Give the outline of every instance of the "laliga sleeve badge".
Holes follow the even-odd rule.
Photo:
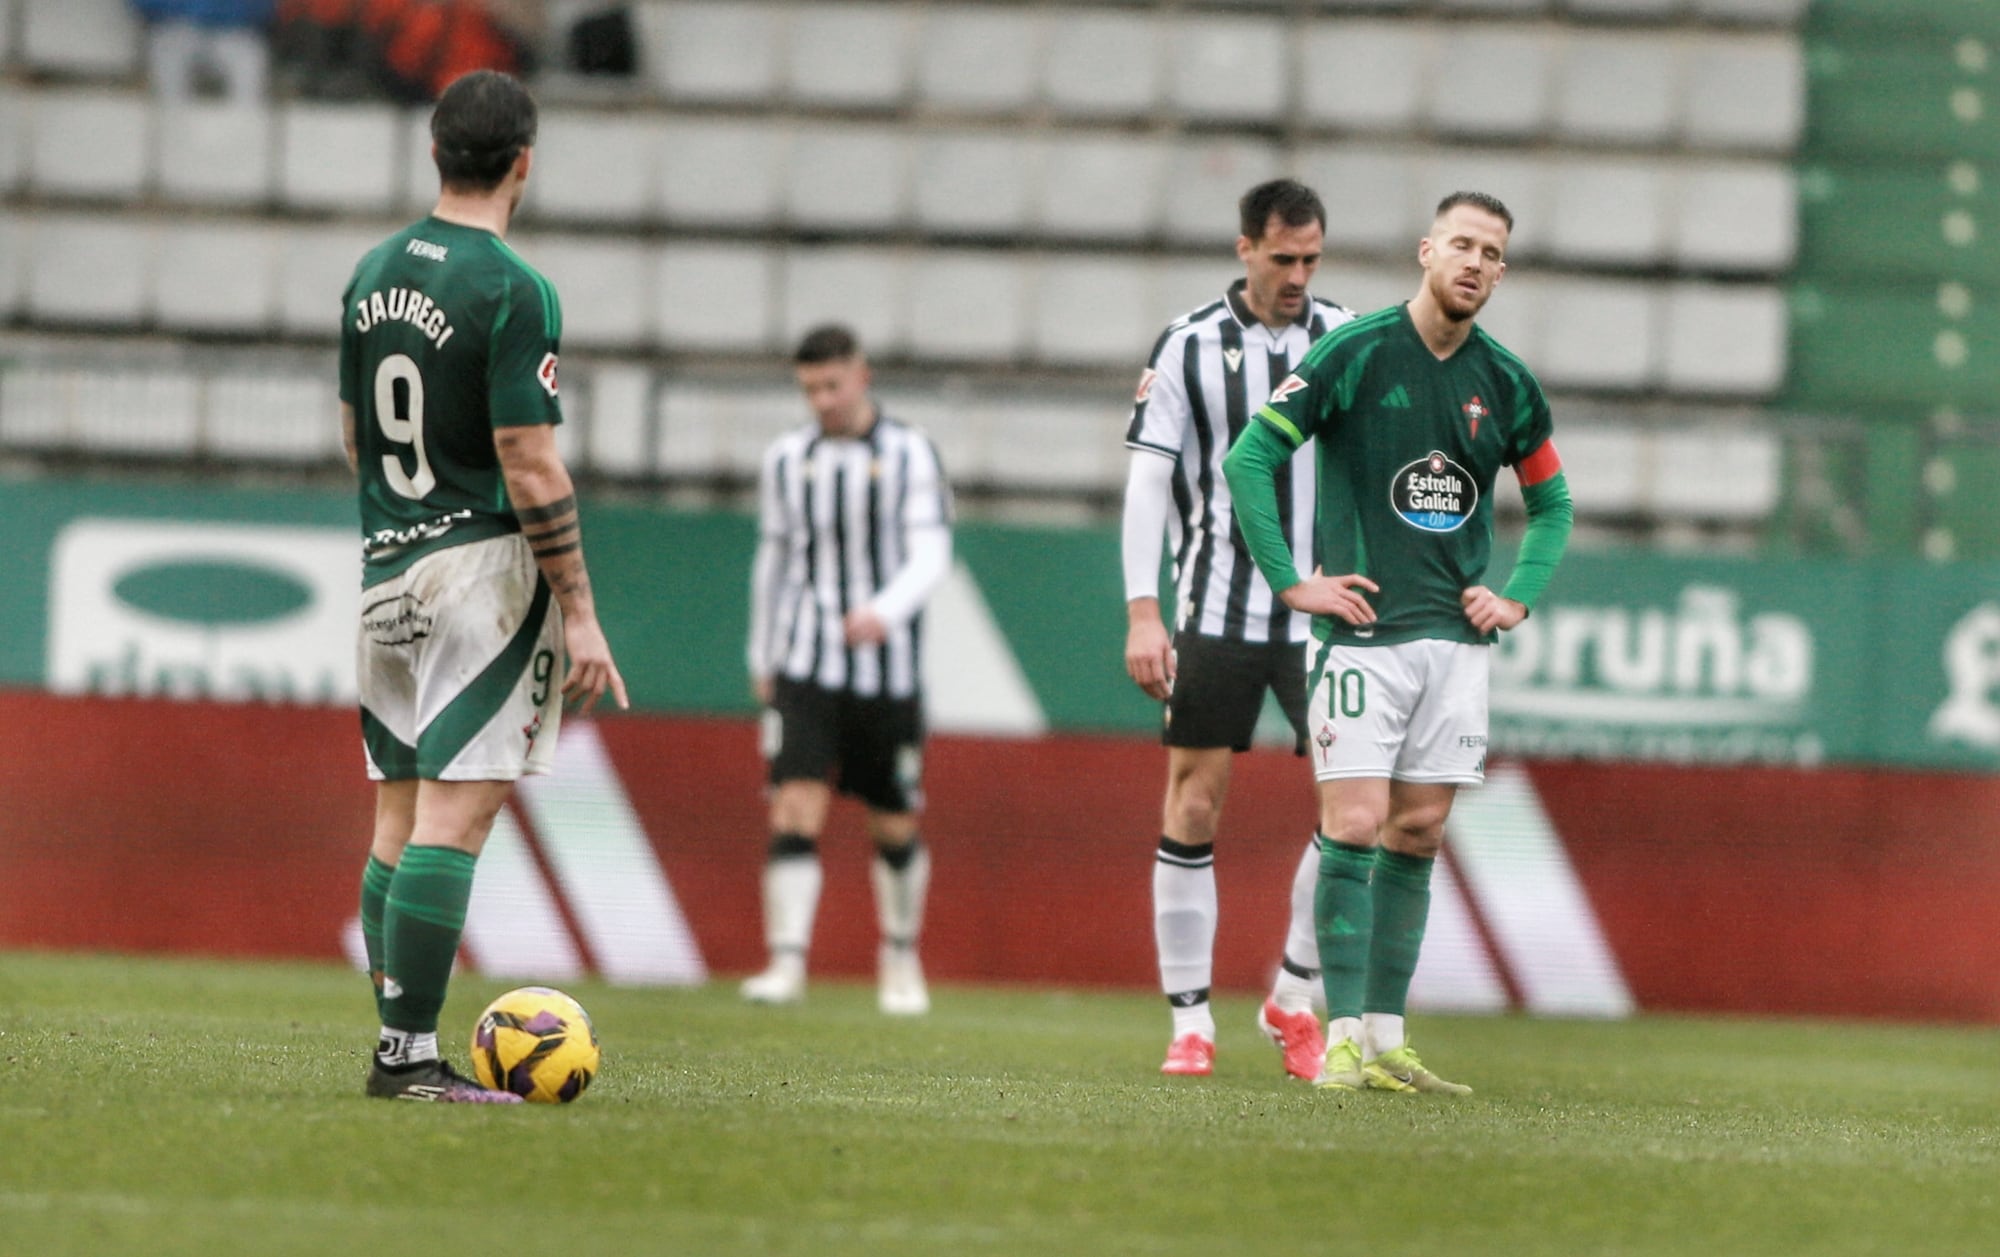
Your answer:
[[[557,368],[559,360],[554,352],[546,353],[536,372],[538,380],[551,398],[558,396]]]

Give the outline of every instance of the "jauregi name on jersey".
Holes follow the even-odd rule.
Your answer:
[[[520,531],[494,446],[495,428],[561,422],[556,373],[562,314],[553,287],[492,232],[430,217],[392,236],[361,259],[342,298],[340,398],[354,409],[365,586],[389,578],[436,549]]]

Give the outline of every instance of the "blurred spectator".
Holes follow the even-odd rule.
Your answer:
[[[636,35],[629,5],[619,0],[553,0],[552,26],[562,32],[564,67],[584,75],[629,76],[637,71]]]
[[[411,104],[433,101],[454,78],[483,67],[522,76],[533,68],[544,25],[544,0],[278,0],[278,46],[290,80],[302,96],[341,98],[375,94]]]
[[[207,81],[218,83],[222,95],[239,104],[262,101],[267,95],[270,55],[267,34],[276,0],[130,0],[131,7],[147,24],[147,56],[150,79],[160,98],[178,102],[193,98]]]

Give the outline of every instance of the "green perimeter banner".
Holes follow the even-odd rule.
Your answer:
[[[1494,657],[1492,743],[1497,752],[1538,757],[1700,762],[1873,763],[1982,770],[2000,766],[2000,566],[1696,558],[1623,550],[1571,554],[1533,618],[1503,640]],[[329,704],[352,703],[359,530],[351,497],[331,490],[254,491],[194,484],[30,480],[0,483],[16,540],[0,558],[0,683],[58,691]],[[1054,730],[1151,734],[1159,713],[1125,678],[1117,530],[961,524],[954,572],[931,606],[927,644],[933,724],[944,731],[1018,736]],[[585,503],[586,547],[602,615],[637,708],[747,716],[753,710],[742,663],[753,525],[746,516]]]

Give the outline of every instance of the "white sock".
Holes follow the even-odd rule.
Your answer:
[[[1162,989],[1170,998],[1180,997],[1192,1005],[1197,994],[1205,1012],[1207,993],[1212,981],[1213,945],[1218,915],[1212,844],[1186,845],[1161,837],[1153,872],[1153,900],[1157,951]],[[1176,1024],[1178,1036],[1180,1007],[1177,999]]]
[[[822,866],[816,854],[787,856],[770,860],[766,865],[763,877],[763,894],[766,940],[774,959],[787,954],[803,958],[809,947],[823,880]]]
[[[919,840],[913,840],[914,851],[903,869],[894,868],[879,850],[871,864],[871,875],[882,941],[893,946],[914,949],[922,927],[930,870],[928,851]]]
[[[1314,918],[1314,909],[1320,854],[1315,839],[1309,843],[1294,876],[1291,892],[1291,912],[1284,952],[1285,963],[1279,970],[1272,993],[1273,1001],[1285,1012],[1302,1012],[1324,1003],[1324,993],[1319,977],[1319,961]]]
[[[1405,1042],[1406,1029],[1404,1016],[1400,1015],[1375,1012],[1368,1012],[1362,1019],[1364,1037],[1362,1041],[1364,1060],[1372,1060],[1386,1052],[1402,1047]]]
[[[1327,1034],[1328,1043],[1337,1043],[1344,1040],[1352,1040],[1359,1046],[1363,1044],[1364,1026],[1363,1019],[1358,1017],[1337,1018],[1329,1023]]]
[[[1213,1044],[1216,1032],[1210,1003],[1205,999],[1189,1005],[1174,1004],[1171,1009],[1172,1015],[1172,1038],[1178,1039],[1190,1033],[1197,1034]]]
[[[439,1060],[439,1053],[436,1032],[417,1033],[398,1030],[382,1026],[375,1055],[383,1066],[399,1067]]]

